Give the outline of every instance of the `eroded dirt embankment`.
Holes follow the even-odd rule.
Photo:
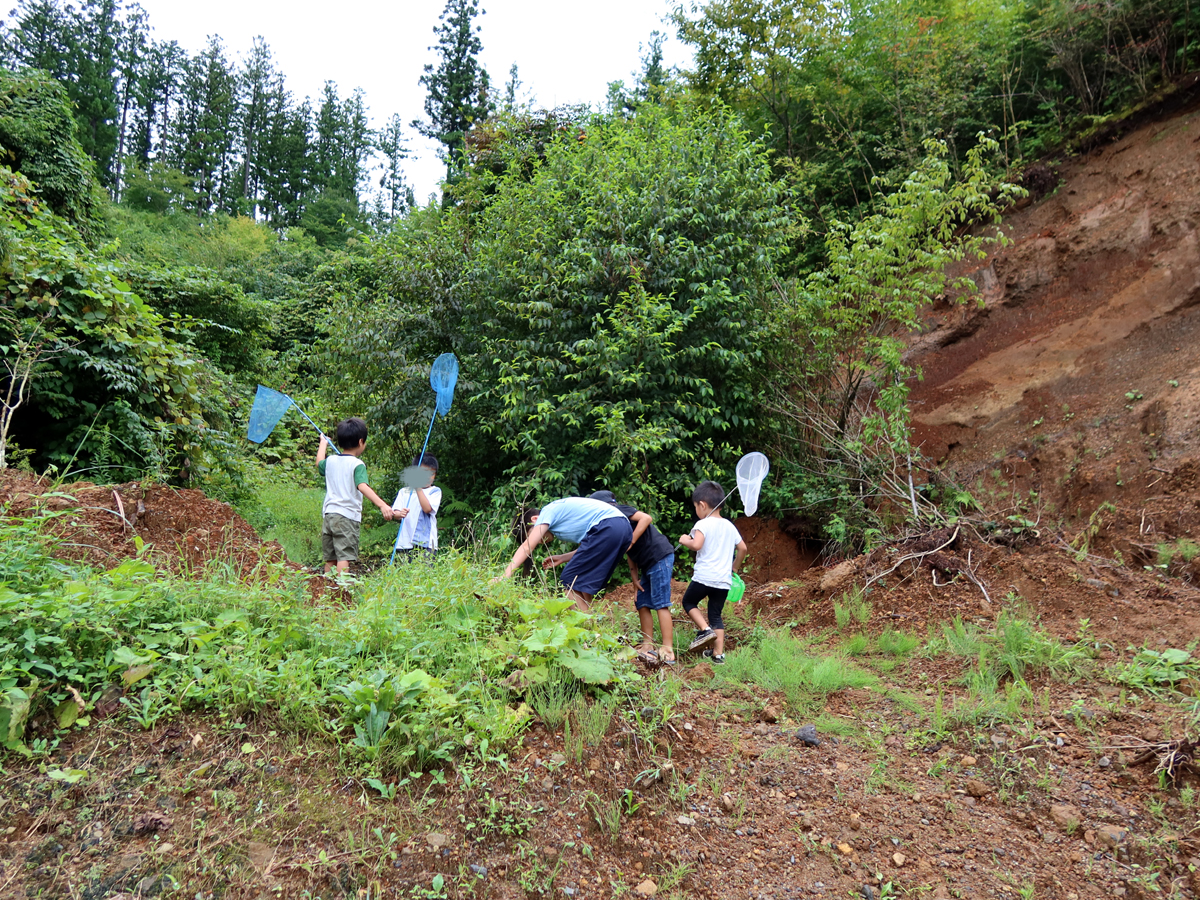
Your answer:
[[[979,287],[980,304],[941,304],[929,313],[923,334],[915,335],[909,357],[925,374],[912,393],[917,440],[925,451],[996,509],[1019,501],[1029,519],[1048,512],[1079,529],[1091,525],[1090,544],[1138,563],[1150,562],[1158,544],[1195,534],[1200,518],[1194,494],[1200,466],[1200,120],[1200,92],[1174,112],[1061,165],[1057,189],[1007,216],[1003,227],[1014,242],[966,271]]]

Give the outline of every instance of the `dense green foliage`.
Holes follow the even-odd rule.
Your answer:
[[[815,215],[869,202],[878,190],[872,179],[881,174],[896,181],[924,155],[923,141],[936,137],[950,145],[953,159],[961,159],[982,130],[1000,139],[1009,162],[1035,157],[1100,120],[1142,100],[1151,91],[1190,70],[1200,58],[1200,9],[1185,0],[1123,0],[1093,5],[1057,0],[844,0],[832,3],[783,0],[705,0],[680,7],[673,16],[681,38],[694,47],[696,65],[685,77],[692,90],[722,98],[740,113],[752,130],[766,132],[780,171],[794,177],[808,195]]]
[[[0,144],[5,154],[4,163],[36,183],[40,196],[52,212],[64,218],[82,235],[91,237],[101,199],[94,164],[75,137],[76,131],[66,94],[60,83],[38,75],[19,76],[0,69]]]
[[[46,716],[69,726],[80,712],[74,693],[88,709],[120,683],[125,714],[144,728],[189,709],[213,709],[230,718],[270,710],[282,725],[308,735],[320,734],[345,743],[348,753],[385,772],[445,759],[468,748],[498,750],[524,727],[528,712],[517,709],[523,691],[554,676],[589,684],[612,684],[636,677],[622,657],[631,655],[562,599],[537,598],[511,583],[478,594],[486,573],[457,555],[444,555],[435,568],[423,565],[387,569],[357,588],[353,604],[312,605],[304,581],[284,567],[265,564],[247,581],[221,562],[190,579],[169,577],[142,559],[130,559],[109,572],[94,572],[53,561],[53,543],[39,534],[39,522],[0,519],[0,538],[8,549],[0,566],[0,743],[23,750],[27,723]]]
[[[375,247],[372,265],[351,263],[329,274],[342,291],[332,319],[330,389],[342,398],[350,397],[393,437],[412,441],[422,414],[409,421],[402,411],[426,408],[433,395],[419,381],[425,360],[450,347],[459,355],[468,389],[438,439],[446,452],[445,480],[469,488],[475,502],[487,502],[489,489],[502,484],[508,505],[529,491],[545,496],[587,492],[603,484],[640,503],[655,505],[705,476],[728,470],[742,440],[755,426],[759,364],[768,338],[767,293],[788,220],[764,157],[725,111],[687,105],[673,111],[652,108],[635,118],[594,119],[581,140],[573,131],[543,146],[540,156],[518,144],[499,146],[506,158],[473,168],[457,190],[458,207],[414,218]]]
[[[27,71],[37,68],[61,84],[73,110],[76,138],[113,198],[164,211],[182,209],[200,217],[214,212],[260,217],[277,229],[305,225],[322,244],[343,245],[348,232],[337,224],[344,219],[361,229],[369,217],[361,198],[376,149],[382,151],[388,173],[373,212],[384,226],[403,211],[409,191],[393,161],[405,154],[396,130],[377,135],[369,124],[362,91],[341,97],[335,84],[327,82],[319,98],[298,100],[291,95],[266,43],[258,38],[243,61],[232,62],[219,37],[212,37],[205,48],[191,57],[175,42],[154,40],[146,14],[137,5],[122,9],[117,0],[86,0],[77,6],[54,0],[22,0],[0,34],[0,66]],[[70,168],[48,166],[42,169],[21,168],[57,204],[53,183],[77,184]],[[55,149],[67,135],[56,121]]]
[[[403,176],[404,131],[396,117],[373,129],[361,90],[345,96],[329,81],[316,99],[294,99],[263,38],[235,62],[217,36],[195,55],[152,37],[144,12],[106,0],[24,0],[1,30],[0,106],[0,141],[13,174],[5,216],[10,278],[3,350],[10,396],[0,425],[39,462],[116,463],[180,477],[230,454],[255,381],[296,394],[327,428],[346,414],[368,417],[372,477],[386,495],[424,436],[433,399],[427,367],[440,352],[454,351],[463,365],[456,404],[433,438],[448,495],[443,524],[507,514],[516,503],[608,487],[674,526],[687,520],[687,488],[702,477],[728,481],[735,458],[752,447],[769,449],[775,464],[763,509],[799,511],[813,536],[857,547],[896,520],[940,516],[909,434],[903,340],[932,296],[970,294],[947,277],[948,266],[995,238],[984,230],[1016,195],[1022,165],[1152,98],[1195,64],[1200,16],[1186,0],[1076,4],[1058,0],[851,0],[833,3],[709,0],[677,9],[673,23],[695,53],[693,69],[678,74],[664,67],[662,35],[652,34],[633,86],[612,82],[607,110],[534,111],[521,102],[515,65],[503,97],[495,97],[479,60],[482,41],[476,0],[447,0],[424,74],[426,121],[414,125],[443,143],[448,169],[445,203],[417,210]],[[280,480],[308,471],[312,431],[287,417],[258,454]],[[207,485],[230,496],[239,476],[229,470]],[[266,523],[268,510],[243,492],[244,508]],[[381,163],[380,187],[368,198],[368,172]]]

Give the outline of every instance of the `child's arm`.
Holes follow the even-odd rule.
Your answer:
[[[632,540],[630,544],[631,547],[635,544],[653,522],[653,518],[648,514],[641,511],[636,511],[630,518],[634,525]]]
[[[323,433],[320,438],[318,450],[316,456],[316,462],[318,465],[326,459],[328,444],[328,439]]]
[[[573,550],[566,553],[549,556],[543,562],[543,568],[548,569],[553,568],[559,565],[567,562],[574,556],[576,551]]]
[[[425,493],[424,489],[418,488],[415,493],[422,511],[427,514],[433,515],[435,512],[433,505]]]
[[[378,507],[385,521],[391,521],[393,518],[393,509],[383,501],[366,482],[362,482],[357,486],[359,491],[368,499]]]
[[[704,546],[705,536],[703,532],[694,530],[692,534],[680,535],[679,543],[686,548],[697,552]]]
[[[629,565],[632,583],[637,591],[641,591],[643,589],[639,579],[639,574],[637,564],[631,559],[629,559]]]
[[[742,562],[748,551],[747,545],[743,539],[736,545],[734,558],[732,566],[732,571],[737,572]]]
[[[501,578],[508,578],[512,576],[513,572],[529,558],[533,551],[546,537],[549,532],[549,525],[536,524],[530,530],[524,543],[518,548],[504,572]]]

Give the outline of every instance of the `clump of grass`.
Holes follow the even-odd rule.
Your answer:
[[[869,621],[872,611],[872,605],[866,597],[866,593],[861,586],[856,586],[843,594],[840,600],[834,600],[834,616],[839,630],[845,630],[853,622],[863,626]]]
[[[876,642],[877,649],[882,654],[894,657],[906,657],[913,653],[920,645],[920,640],[915,636],[907,634],[901,631],[894,630],[889,627],[882,632]]]
[[[573,702],[580,692],[578,682],[563,669],[557,666],[552,669],[548,680],[532,690],[529,697],[530,706],[548,729],[555,731],[561,728],[567,718]]]
[[[998,617],[994,629],[989,632],[958,618],[943,627],[941,635],[932,639],[926,646],[926,654],[932,656],[942,653],[976,658],[975,668],[985,672],[997,682],[1007,677],[1022,679],[1029,673],[1045,672],[1057,677],[1072,679],[1081,675],[1088,667],[1093,655],[1092,650],[1083,643],[1065,644],[1025,619],[1004,610]]]
[[[812,645],[801,641],[785,629],[766,631],[754,645],[730,654],[726,665],[717,669],[715,674],[720,681],[736,685],[755,684],[767,690],[783,693],[791,707],[798,711],[817,704],[827,695],[838,690],[873,686],[877,681],[876,676],[856,666],[842,655],[813,656]]]

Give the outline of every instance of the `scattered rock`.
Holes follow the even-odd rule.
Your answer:
[[[730,793],[726,792],[721,796],[721,805],[725,812],[732,812],[736,806]]]
[[[760,717],[761,721],[772,724],[778,722],[780,715],[780,711],[774,706],[768,703],[760,712]]]
[[[432,850],[440,850],[448,844],[449,839],[445,834],[434,832],[426,834],[425,839]]]
[[[815,725],[807,724],[798,729],[795,735],[797,739],[807,746],[819,747],[822,742],[816,731]]]
[[[972,767],[976,765],[977,761],[975,757],[969,755],[965,755],[961,758],[960,762],[963,767]]]
[[[968,795],[977,799],[985,796],[991,792],[991,787],[985,783],[978,779],[968,779],[965,786]]]
[[[874,887],[868,884],[863,884],[860,889],[860,893],[864,900],[876,900],[876,893]]]
[[[906,857],[903,853],[897,852],[893,854],[892,860],[897,867],[901,867],[906,863]]]
[[[488,869],[480,865],[472,864],[467,868],[479,878],[486,878],[488,874]]]
[[[1098,761],[1099,767],[1103,768],[1107,768],[1111,767],[1112,763],[1110,757],[1106,756],[1102,756]]]
[[[1055,804],[1050,807],[1050,818],[1060,827],[1066,830],[1070,830],[1077,827],[1081,820],[1081,813],[1077,807],[1067,804]]]
[[[862,826],[861,817],[859,813],[851,813],[850,818],[850,827],[856,831],[860,830]]]
[[[824,593],[836,592],[841,586],[854,577],[857,572],[858,565],[856,560],[848,560],[831,568],[822,577],[819,583],[819,590]]]
[[[696,821],[694,818],[684,815],[679,815],[676,820],[679,825],[687,827],[695,825]]]
[[[1101,845],[1110,848],[1114,848],[1125,842],[1129,833],[1128,829],[1120,826],[1112,825],[1105,825],[1096,830],[1096,838]]]
[[[562,888],[564,896],[569,897],[574,897],[576,893],[576,889],[569,886],[567,886]]]
[[[634,889],[634,893],[640,896],[654,896],[657,892],[658,888],[656,883],[649,879],[647,879],[642,882]]]
[[[800,816],[800,820],[801,828],[806,831],[811,830],[816,826],[816,816],[810,811],[803,811]]]
[[[553,790],[553,782],[551,778],[547,776],[542,779],[540,783],[541,789],[546,792],[549,792]]]
[[[139,815],[135,818],[133,825],[133,831],[135,835],[143,835],[168,830],[173,824],[172,818],[163,813],[157,812],[147,812]]]
[[[566,764],[566,758],[564,754],[559,752],[551,754],[549,761],[549,764],[555,766],[562,766]]]
[[[838,844],[837,847],[838,851],[843,855],[848,856],[853,853],[853,849],[851,845],[847,843],[843,842]]]

